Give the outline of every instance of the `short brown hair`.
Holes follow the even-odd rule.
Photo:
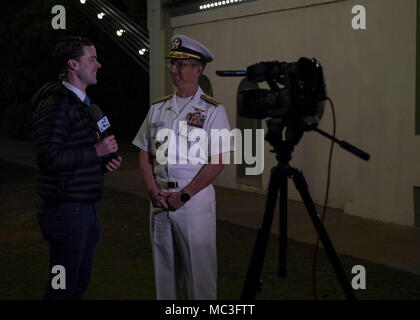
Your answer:
[[[54,55],[54,59],[57,69],[58,73],[58,77],[60,80],[64,79],[67,74],[68,68],[67,64],[69,59],[73,59],[77,60],[84,55],[83,46],[92,46],[93,44],[91,40],[87,38],[78,36],[70,36],[65,39],[57,45],[55,51]]]

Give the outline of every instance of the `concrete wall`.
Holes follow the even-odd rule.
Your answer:
[[[212,83],[215,98],[226,106],[232,128],[236,127],[236,91],[241,78],[220,78],[215,74],[215,70],[244,69],[255,62],[276,60],[292,62],[303,56],[316,58],[323,64],[329,96],[334,100],[337,123],[337,137],[355,145],[371,154],[371,161],[365,162],[336,146],[333,159],[329,201],[329,206],[344,209],[347,213],[373,219],[408,225],[414,225],[413,185],[420,186],[420,138],[415,135],[416,7],[416,0],[373,0],[345,1],[285,0],[260,0],[242,5],[172,18],[164,25],[160,24],[161,34],[166,32],[166,38],[160,43],[167,47],[171,34],[182,33],[202,41],[215,54],[215,61],[207,66],[205,73]],[[303,170],[315,203],[323,204],[327,175],[328,156],[330,141],[314,132],[307,132],[295,150],[291,164]],[[351,26],[353,5],[364,5],[367,12],[367,30],[353,30]],[[228,165],[215,184],[236,188],[245,188],[236,184],[236,173],[234,165]],[[269,144],[265,144],[265,169],[263,175],[263,187],[267,187],[271,167],[276,163]],[[319,127],[328,132],[332,132],[332,120],[331,111],[328,106]],[[291,199],[300,200],[298,193],[290,181],[288,194]],[[160,88],[159,96],[165,94],[159,81],[151,81],[151,86]],[[158,65],[151,63],[151,76]],[[166,91],[171,85],[165,84]],[[149,27],[154,22],[150,18]]]

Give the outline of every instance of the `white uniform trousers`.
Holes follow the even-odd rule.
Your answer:
[[[213,186],[209,185],[191,198],[184,206],[173,212],[164,211],[160,208],[154,208],[150,203],[150,210],[151,236],[154,260],[155,278],[157,299],[166,300],[183,299],[183,292],[182,287],[184,279],[186,279],[189,299],[196,300],[215,300],[217,296],[217,270],[215,192]],[[163,191],[172,192],[179,191],[192,180],[191,179],[177,180],[179,187],[175,189],[163,189]]]

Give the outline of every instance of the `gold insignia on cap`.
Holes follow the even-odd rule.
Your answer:
[[[172,50],[177,50],[180,46],[182,42],[180,38],[175,38],[172,43],[171,51]]]
[[[197,55],[192,54],[184,52],[171,51],[168,56],[168,58],[175,59],[188,59],[192,58],[196,59],[201,60],[201,57]]]

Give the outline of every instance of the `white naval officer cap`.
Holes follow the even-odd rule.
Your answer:
[[[171,37],[171,49],[167,58],[170,59],[194,59],[199,61],[205,65],[207,63],[212,61],[214,57],[212,53],[201,43],[185,35],[178,34]]]

